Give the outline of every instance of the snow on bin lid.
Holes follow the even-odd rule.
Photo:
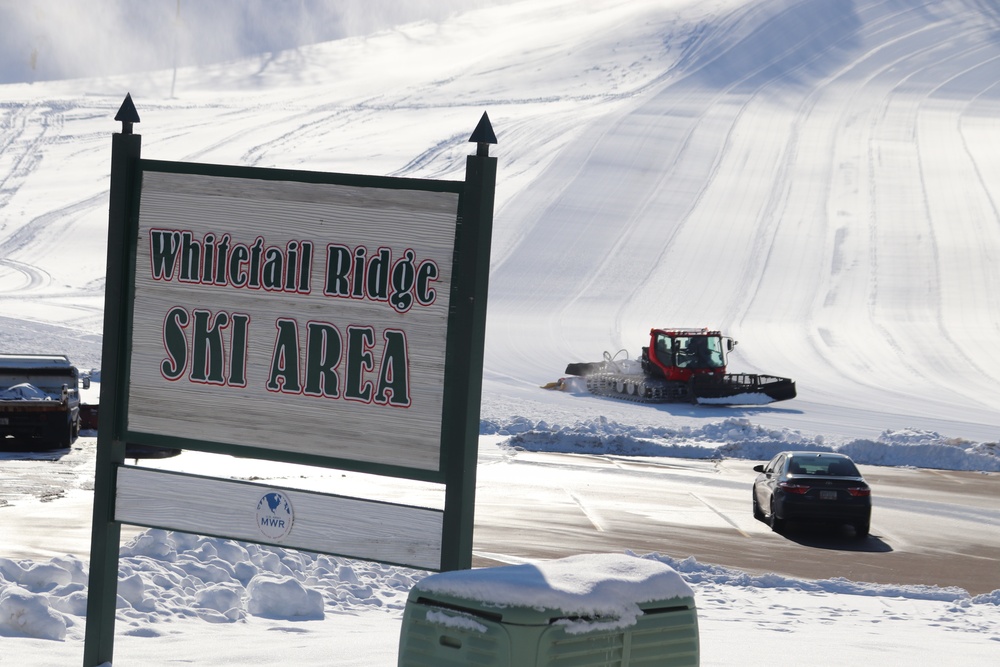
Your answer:
[[[638,605],[677,598],[693,598],[693,591],[673,568],[658,561],[625,554],[593,554],[535,563],[436,573],[425,578],[414,586],[410,598],[415,599],[420,592],[431,596],[438,594],[482,604],[491,609],[513,607],[556,611],[565,616],[612,617],[632,622],[642,613]]]

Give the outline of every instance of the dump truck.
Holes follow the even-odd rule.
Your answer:
[[[81,374],[65,355],[15,354],[0,354],[0,449],[9,448],[36,450],[50,450],[70,447],[79,435],[81,425],[80,406]],[[89,388],[89,377],[82,379],[83,388]]]

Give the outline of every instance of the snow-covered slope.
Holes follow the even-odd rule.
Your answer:
[[[990,148],[999,133],[1000,89],[996,75],[998,14],[982,2],[835,3],[818,1],[747,3],[709,23],[672,24],[666,11],[650,17],[646,34],[661,36],[655,81],[629,100],[586,124],[529,186],[520,189],[502,208],[491,305],[490,371],[539,382],[558,361],[598,359],[601,351],[625,347],[635,356],[651,325],[705,325],[723,328],[742,341],[732,365],[796,378],[801,399],[781,407],[802,412],[790,421],[820,431],[835,423],[936,419],[979,423],[996,434],[1000,361],[990,351],[1000,329],[1000,215],[1000,160]]]
[[[566,396],[542,396],[536,386],[559,376],[568,361],[590,360],[623,347],[636,355],[650,326],[718,326],[741,341],[731,368],[794,377],[800,398],[773,408],[742,412],[763,423],[827,435],[870,436],[888,428],[924,428],[979,440],[995,439],[1000,428],[1000,362],[991,349],[1000,332],[1000,212],[1000,160],[991,149],[997,134],[1000,13],[990,3],[967,0],[852,3],[817,0],[539,1],[485,6],[442,22],[411,23],[373,34],[197,69],[0,87],[0,323],[8,349],[57,345],[84,366],[99,365],[109,145],[113,114],[127,90],[139,105],[145,157],[460,179],[469,133],[483,110],[488,110],[501,143],[493,151],[500,161],[490,306],[484,415],[491,419],[538,413],[565,423],[598,410],[627,423],[716,418],[719,411],[610,405]]]

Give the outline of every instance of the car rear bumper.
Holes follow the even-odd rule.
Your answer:
[[[823,501],[811,498],[794,498],[787,495],[776,503],[775,511],[779,518],[790,520],[806,520],[850,523],[865,522],[870,521],[871,509],[870,502],[847,503],[835,501]]]

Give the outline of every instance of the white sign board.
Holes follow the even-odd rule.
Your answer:
[[[122,522],[259,543],[266,543],[378,561],[434,569],[440,566],[443,513],[439,510],[289,489],[277,489],[249,483],[126,466],[118,468],[115,519]],[[386,538],[373,540],[374,526]]]

